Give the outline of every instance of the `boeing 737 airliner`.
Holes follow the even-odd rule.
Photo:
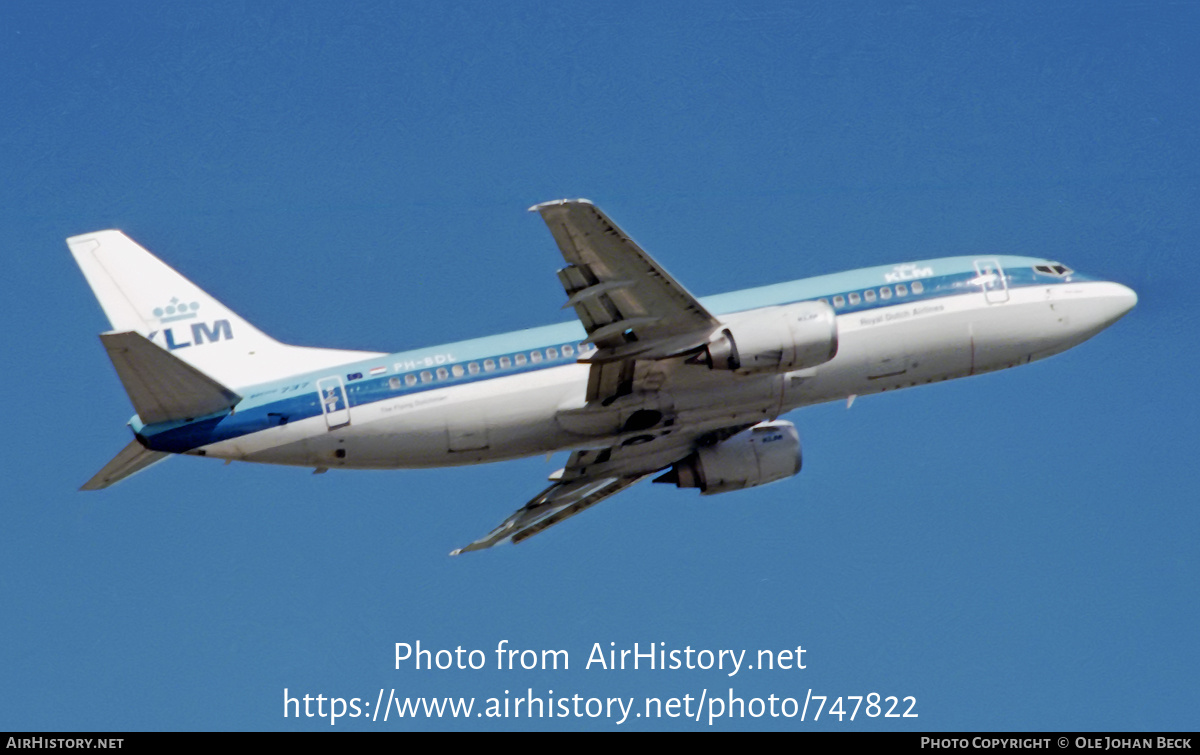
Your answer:
[[[567,465],[550,476],[550,485],[492,532],[451,554],[521,541],[659,472],[656,481],[716,494],[782,480],[800,472],[801,450],[795,426],[777,417],[800,407],[1014,367],[1064,351],[1107,328],[1136,305],[1136,293],[1121,284],[1091,278],[1054,261],[1014,256],[956,257],[869,268],[696,299],[588,200],[562,200],[536,205],[567,263],[557,274],[578,321],[394,354],[294,347],[268,337],[120,232],[108,230],[71,237],[67,243],[114,329],[100,337],[137,413],[129,423],[136,438],[82,488],[104,488],[172,454],[309,467],[357,469],[413,468],[480,463],[569,450]]]

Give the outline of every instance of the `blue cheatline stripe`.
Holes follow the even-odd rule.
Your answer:
[[[316,380],[336,374],[344,381],[350,407],[359,406],[434,390],[574,364],[575,356],[561,357],[562,346],[569,345],[579,351],[579,341],[557,339],[534,346],[450,361],[436,366],[424,366],[432,357],[403,353],[340,366],[336,373],[331,370],[308,374],[284,383],[269,384],[249,393],[232,414],[203,418],[193,421],[144,426],[135,418],[132,426],[152,449],[178,453],[323,414],[316,390]],[[901,282],[910,290],[907,296],[894,295],[889,299],[878,298],[878,292],[885,284],[828,292],[795,301],[824,299],[832,303],[840,295],[847,303],[835,309],[838,316],[981,291],[979,285],[970,283],[978,274],[973,270]],[[1060,278],[1038,274],[1029,267],[1006,269],[1008,289],[1093,280],[1078,274]],[[544,354],[547,348],[559,349],[558,358],[534,362],[470,374],[466,367],[473,362],[482,366],[486,358],[496,361],[537,350]],[[576,322],[518,333],[526,342],[535,336],[563,336],[573,332],[581,338],[582,328]],[[465,374],[422,382],[419,374],[443,368],[450,372],[457,365]],[[386,365],[388,372],[382,376],[348,379],[355,374],[368,375],[371,368]],[[479,342],[473,341],[438,348],[453,351]],[[420,368],[396,371],[394,366],[421,362]],[[863,296],[867,289],[876,291],[876,301],[868,302]],[[418,382],[411,386],[404,383],[405,375],[418,375]],[[856,306],[848,303],[852,292],[861,298]],[[924,291],[912,293],[912,283],[919,282]],[[391,386],[392,378],[400,378],[400,387]],[[770,306],[784,302],[766,302],[754,306]],[[426,355],[438,353],[436,349],[419,352]],[[497,342],[499,337],[478,340]]]
[[[317,380],[331,375],[326,371],[297,381],[283,389],[296,388],[290,395],[244,409],[239,405],[234,413],[201,419],[188,423],[163,423],[168,428],[158,431],[156,426],[143,427],[140,433],[152,449],[180,453],[205,445],[238,437],[292,422],[323,415],[316,388]],[[457,362],[440,367],[448,371],[456,364],[465,370],[461,377],[452,376],[430,382],[421,382],[419,374],[425,371],[435,373],[435,368],[346,382],[346,375],[362,371],[352,365],[337,368],[349,372],[338,376],[343,379],[349,406],[354,407],[450,387],[471,384],[488,380],[574,364],[575,356],[561,357],[561,345],[569,345],[579,351],[579,343],[547,346],[559,349],[559,358],[501,368],[488,372],[482,370],[482,360],[471,360],[481,363],[481,371],[475,375],[466,372],[466,362]],[[415,385],[404,385],[403,374],[418,374],[418,381]],[[514,358],[515,353],[507,353],[488,358],[498,362],[501,357]],[[392,387],[390,380],[400,378],[401,387]]]

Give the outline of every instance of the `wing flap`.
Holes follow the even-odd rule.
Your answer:
[[[147,424],[195,418],[228,410],[242,400],[239,395],[135,332],[104,333],[100,337],[140,419]]]

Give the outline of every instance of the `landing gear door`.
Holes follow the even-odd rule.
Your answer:
[[[340,376],[332,376],[317,380],[319,399],[328,429],[331,430],[350,424],[350,419],[347,396]]]
[[[981,285],[985,294],[985,298],[988,304],[1006,303],[1009,299],[1006,277],[997,259],[975,259],[974,266],[978,275],[975,282]]]

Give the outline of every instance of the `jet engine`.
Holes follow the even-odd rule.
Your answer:
[[[753,487],[795,476],[801,470],[801,446],[795,426],[789,421],[770,421],[756,425],[715,445],[701,448],[695,453],[673,465],[667,473],[655,479],[655,483],[671,483],[680,488],[699,488],[703,496]]]
[[[695,360],[715,370],[730,370],[741,374],[776,373],[803,369],[820,365],[833,359],[838,349],[838,337],[835,311],[827,304],[816,300],[751,312],[741,317],[731,317]]]

